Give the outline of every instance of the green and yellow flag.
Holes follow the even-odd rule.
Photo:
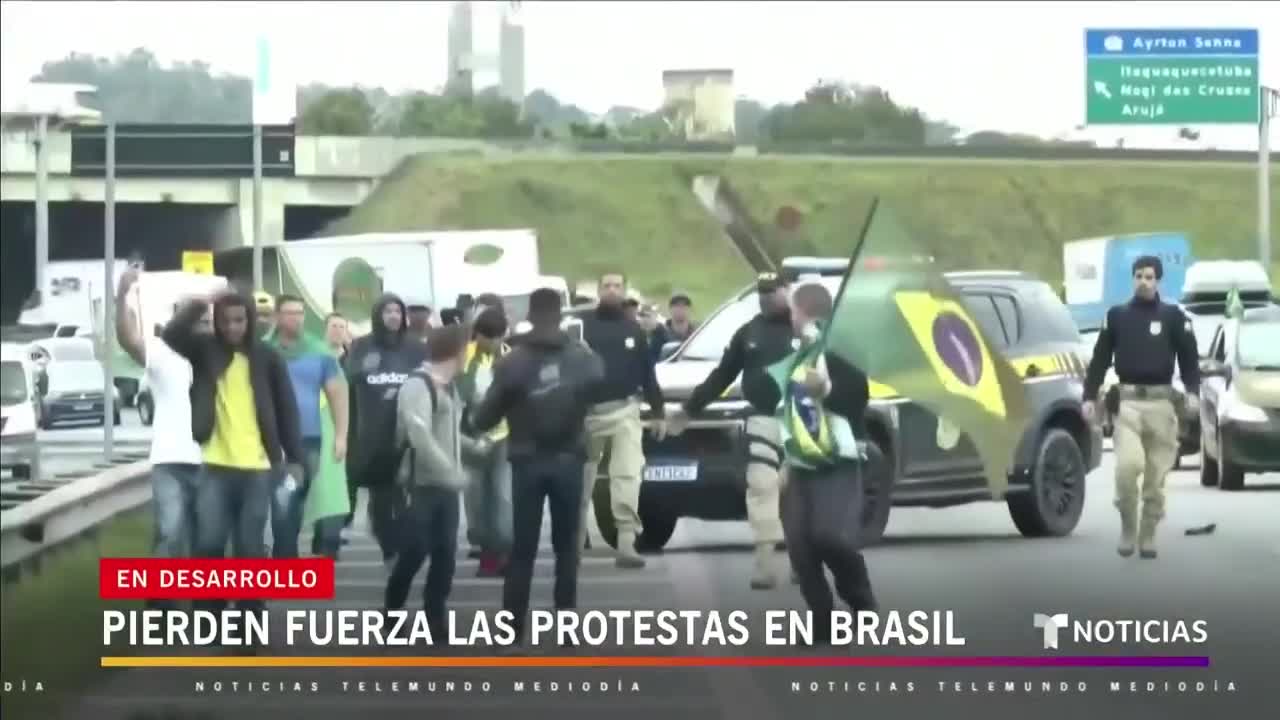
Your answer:
[[[1027,424],[1027,403],[1020,377],[1005,357],[996,353],[960,297],[925,251],[881,204],[875,199],[836,297],[831,320],[824,325],[820,346],[864,371],[871,380],[923,406],[967,435],[979,453],[992,494],[998,498],[1006,491],[1015,451]],[[786,399],[787,381],[797,362],[793,355],[770,370]]]
[[[1244,306],[1239,292],[1238,287],[1233,287],[1227,296],[1224,316],[1228,318],[1239,318],[1243,316]]]

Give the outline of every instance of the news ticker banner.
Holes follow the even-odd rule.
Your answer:
[[[231,656],[102,656],[101,667],[169,668],[793,668],[1209,668],[1207,655],[881,655],[783,656],[714,654],[719,651],[765,646],[771,648],[808,646],[814,637],[815,618],[804,610],[664,610],[642,609],[582,610],[532,610],[527,625],[527,645],[559,647],[567,643],[587,648],[661,648],[684,655],[600,655],[461,656],[451,652],[459,648],[496,651],[518,643],[513,614],[504,610],[448,613],[444,627],[433,627],[423,611],[364,609],[227,610],[104,610],[103,648],[136,647],[197,648],[218,645],[260,648],[256,654]],[[105,558],[100,560],[100,597],[105,600],[333,600],[335,593],[335,567],[332,559],[159,559]],[[956,648],[967,644],[951,610],[891,610],[874,613],[835,611],[830,618],[832,648]],[[1036,614],[1026,625],[1047,652],[1058,648],[1060,633],[1114,650],[1114,643],[1203,644],[1208,638],[1204,621],[1072,620],[1066,613]],[[451,648],[447,656],[270,655],[282,635],[284,647],[396,648],[418,652],[424,647]]]

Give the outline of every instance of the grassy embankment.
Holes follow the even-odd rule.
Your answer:
[[[720,173],[741,193],[758,222],[773,228],[768,241],[777,254],[847,254],[871,196],[879,195],[949,268],[1012,268],[1034,272],[1055,283],[1061,280],[1061,243],[1078,238],[1158,230],[1184,231],[1192,237],[1196,255],[1204,258],[1253,257],[1256,247],[1255,172],[1251,166],[1115,163],[1042,163],[779,158],[728,158],[684,156],[479,159],[433,155],[410,159],[350,216],[330,229],[331,234],[379,231],[532,227],[540,233],[544,272],[567,276],[572,284],[610,268],[624,268],[647,297],[662,298],[674,289],[688,290],[705,313],[749,279],[749,272],[692,194],[680,173]],[[794,232],[777,229],[773,218],[787,204],[802,212],[805,222]]]
[[[82,542],[49,558],[38,574],[22,578],[17,584],[5,586],[0,600],[0,661],[6,682],[27,681],[28,691],[6,693],[0,705],[0,716],[7,718],[53,718],[58,707],[78,697],[88,686],[103,679],[109,671],[100,668],[100,657],[105,649],[101,644],[102,610],[140,606],[136,603],[107,603],[98,599],[98,557],[134,557],[147,556],[151,533],[150,511],[144,509],[115,519],[102,528],[96,542]],[[34,682],[43,683],[43,692],[34,692]]]

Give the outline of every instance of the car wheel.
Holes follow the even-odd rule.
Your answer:
[[[860,517],[859,542],[861,547],[868,547],[878,544],[882,539],[887,527],[892,508],[893,464],[876,442],[869,442],[867,446],[868,450],[868,461],[865,466],[864,487],[864,501]]]
[[[1217,485],[1219,481],[1218,472],[1218,465],[1216,459],[1209,455],[1206,449],[1206,445],[1202,438],[1201,447],[1200,476],[1200,482],[1203,487],[1212,487]]]
[[[1218,441],[1217,473],[1219,482],[1219,488],[1226,491],[1237,491],[1242,489],[1244,484],[1244,473],[1242,468],[1227,459],[1227,452],[1220,435]]]
[[[1070,432],[1052,426],[1043,435],[1038,446],[1029,491],[1008,495],[1007,504],[1014,524],[1025,537],[1062,537],[1070,534],[1078,523],[1084,508],[1087,470],[1081,450]]]
[[[679,516],[642,491],[639,512],[643,532],[636,538],[635,549],[640,552],[659,552],[671,538],[678,522]],[[611,548],[617,548],[617,529],[611,506],[611,494],[608,481],[601,477],[593,490],[592,505],[598,528],[602,537]]]
[[[138,412],[141,423],[145,426],[151,426],[154,420],[154,404],[149,394],[142,394],[138,399]]]

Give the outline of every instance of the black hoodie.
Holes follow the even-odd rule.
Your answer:
[[[494,427],[505,417],[509,426],[508,457],[513,460],[548,455],[567,455],[586,460],[585,417],[594,395],[605,378],[603,360],[589,348],[558,328],[536,329],[514,337],[509,341],[512,349],[495,364],[493,381],[485,396],[468,418],[469,430],[484,432]]]
[[[347,354],[345,366],[351,396],[349,425],[347,470],[361,485],[392,481],[399,456],[395,435],[398,391],[410,372],[422,365],[426,358],[426,345],[408,340],[406,304],[397,295],[388,293],[379,298],[372,308],[371,332],[355,341]],[[391,333],[385,326],[381,317],[383,309],[392,302],[400,306],[403,318],[399,332]]]
[[[228,367],[235,351],[243,352],[248,359],[257,420],[263,446],[273,467],[285,462],[301,463],[303,458],[298,410],[286,364],[281,357],[254,334],[257,324],[256,309],[252,301],[245,300],[248,330],[241,347],[232,348],[226,340],[215,334],[204,335],[195,332],[195,325],[208,309],[203,303],[188,303],[179,309],[163,331],[162,338],[172,349],[193,364],[193,380],[191,391],[193,439],[202,444],[212,436],[216,418],[215,406],[217,382]],[[215,301],[215,320],[220,308],[226,304],[225,300]]]

